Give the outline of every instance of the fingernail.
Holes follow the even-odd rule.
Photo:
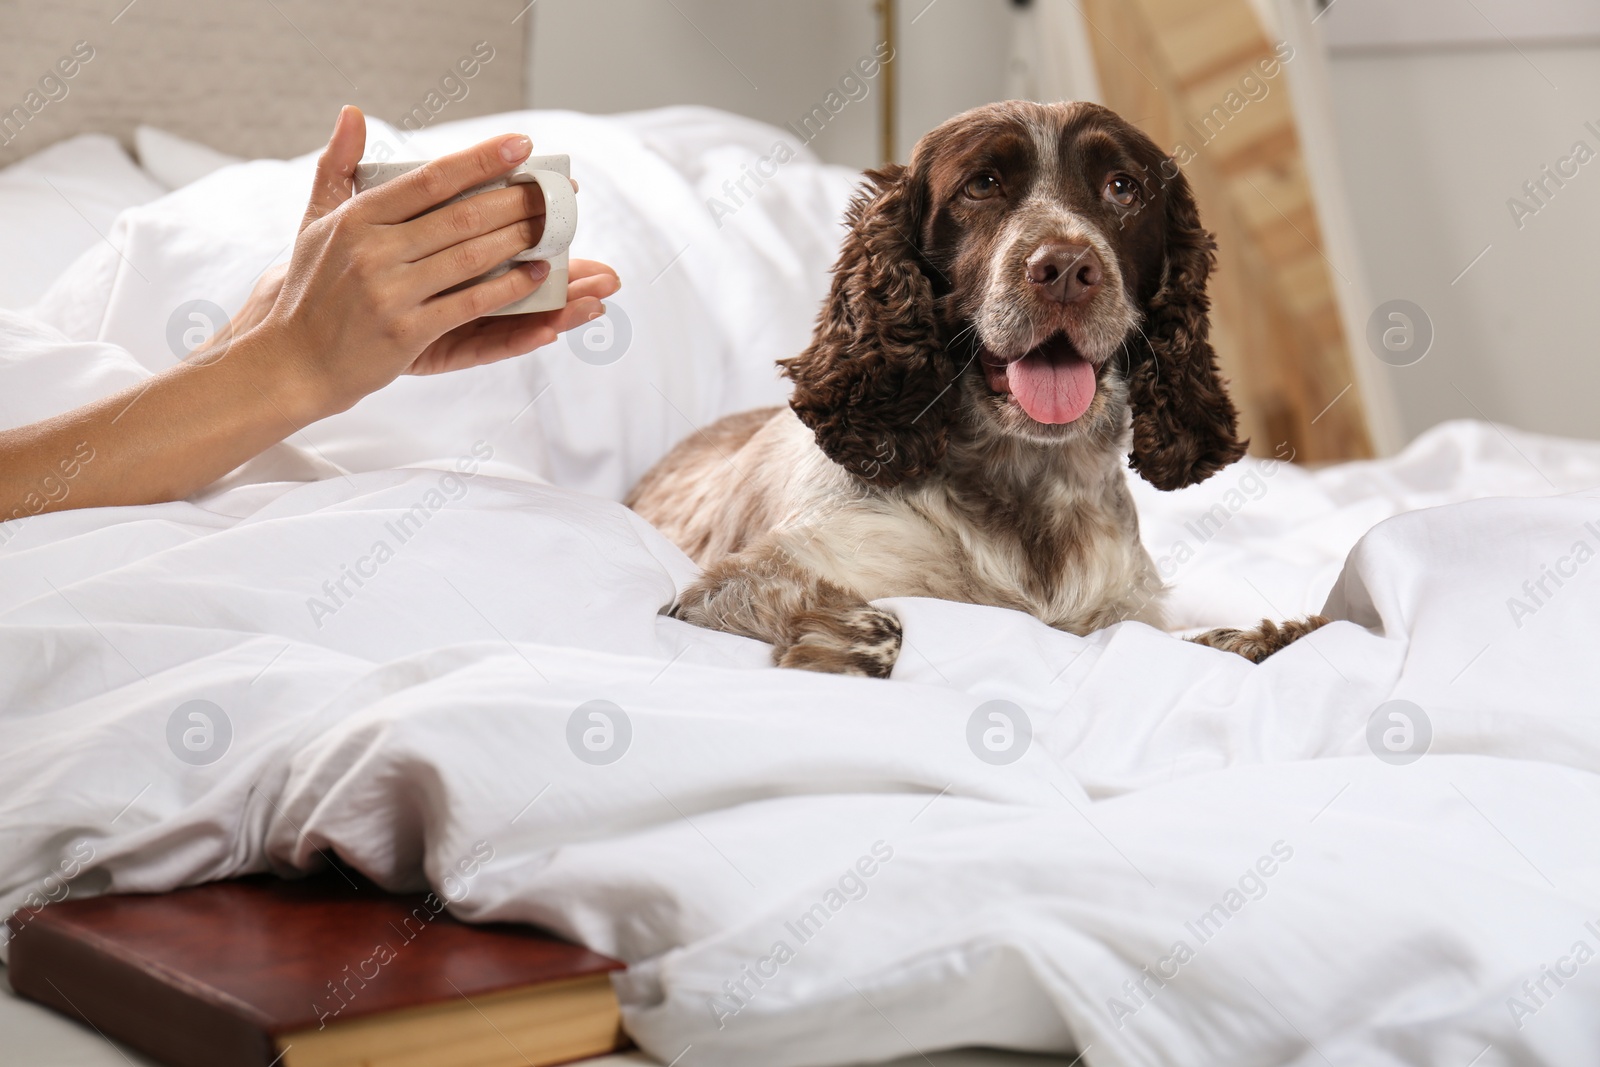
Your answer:
[[[500,151],[503,159],[509,163],[516,163],[527,157],[531,151],[531,141],[527,136],[518,135],[507,139],[503,142]]]
[[[527,264],[527,273],[536,281],[540,281],[547,277],[550,271],[550,264],[545,261],[535,261]]]
[[[598,310],[589,315],[587,321],[592,321],[601,317],[607,312],[603,303]]]

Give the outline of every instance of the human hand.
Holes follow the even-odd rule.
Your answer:
[[[569,265],[568,299],[564,308],[553,311],[479,318],[450,330],[426,348],[405,372],[415,375],[436,374],[494,362],[525,353],[553,342],[559,334],[575,328],[604,314],[603,299],[619,291],[620,282],[614,270],[604,263],[573,258]]]
[[[463,190],[506,173],[530,155],[531,143],[520,135],[503,136],[439,159],[360,195],[353,194],[353,175],[365,145],[365,120],[356,108],[346,107],[318,164],[312,197],[277,299],[251,334],[276,342],[250,348],[275,351],[276,374],[291,373],[299,379],[298,416],[309,421],[344,409],[404,373],[436,373],[501,360],[554,340],[558,333],[604,314],[603,299],[620,287],[614,271],[600,263],[572,262],[568,304],[558,311],[484,319],[485,315],[533,292],[548,273],[548,263],[519,264],[501,276],[455,292],[444,292],[537,243],[543,229],[544,199],[537,185],[517,185],[432,210]]]
[[[482,317],[450,330],[426,348],[405,372],[414,375],[436,374],[491,363],[535,350],[555,341],[559,334],[582,325],[604,313],[603,299],[617,292],[621,284],[613,269],[602,263],[574,258],[569,265],[568,302],[563,309],[522,315]],[[274,306],[287,274],[288,264],[276,264],[262,274],[245,303],[225,328],[226,332],[210,340],[211,348],[221,347],[261,323]]]
[[[246,333],[264,321],[274,305],[281,290],[287,273],[288,264],[275,264],[261,274],[244,303],[225,326],[207,341],[207,348],[220,349],[231,343],[233,339]]]

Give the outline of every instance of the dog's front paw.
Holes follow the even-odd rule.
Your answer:
[[[1225,629],[1214,629],[1191,638],[1192,642],[1235,653],[1255,663],[1259,663],[1296,640],[1327,624],[1330,620],[1320,615],[1311,615],[1302,620],[1290,620],[1280,624],[1264,618],[1261,625],[1251,630]]]
[[[789,629],[794,636],[791,642],[774,648],[774,659],[778,666],[823,672],[885,678],[889,676],[898,657],[902,642],[901,624],[892,614],[868,604],[835,611],[817,610],[799,613],[792,619]]]
[[[731,630],[723,621],[716,610],[718,594],[722,591],[721,584],[707,580],[704,575],[689,584],[675,601],[667,612],[668,616],[705,628]]]

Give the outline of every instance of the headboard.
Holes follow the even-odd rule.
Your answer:
[[[33,0],[0,0],[0,165],[82,132],[106,132],[130,145],[134,128],[144,122],[235,155],[282,158],[311,150],[325,142],[340,104],[355,103],[370,114],[407,128],[523,107],[528,0]]]

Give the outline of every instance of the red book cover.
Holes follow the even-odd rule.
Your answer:
[[[464,924],[452,918],[434,894],[394,895],[339,870],[299,882],[263,877],[209,884],[163,894],[107,896],[52,904],[13,926],[9,976],[17,993],[81,1020],[176,1067],[268,1067],[277,1062],[326,1062],[282,1048],[287,1037],[327,1032],[353,1022],[378,1020],[418,1009],[458,1007],[481,1014],[474,1004],[520,990],[558,986],[611,997],[608,983],[574,981],[599,978],[624,966],[617,961],[523,926]],[[525,1063],[535,1054],[520,1051],[510,1062]]]

